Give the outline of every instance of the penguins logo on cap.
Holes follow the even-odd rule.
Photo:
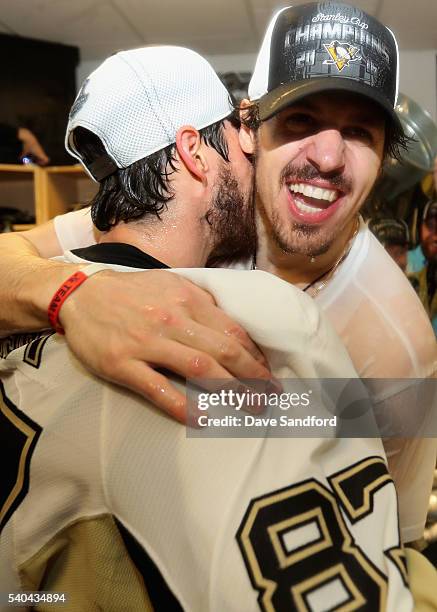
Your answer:
[[[352,62],[360,60],[361,56],[359,52],[359,48],[345,42],[339,42],[337,39],[328,44],[324,44],[325,49],[329,54],[331,58],[324,61],[324,65],[335,65],[340,72]]]

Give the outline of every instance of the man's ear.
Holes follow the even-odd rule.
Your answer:
[[[180,159],[189,171],[193,175],[203,182],[206,178],[205,175],[208,170],[208,166],[206,158],[202,150],[202,141],[198,130],[191,126],[188,125],[180,127],[176,135],[176,146]]]
[[[248,108],[253,104],[247,99],[243,99],[240,104],[240,121],[241,123],[239,133],[239,140],[241,148],[243,152],[250,155],[255,153],[255,134],[253,130],[248,127],[245,123],[245,118],[248,112]]]

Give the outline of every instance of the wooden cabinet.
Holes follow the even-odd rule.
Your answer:
[[[0,164],[0,207],[17,208],[36,217],[37,203],[39,199],[38,195],[39,183],[39,176],[40,168],[32,165],[24,165]],[[23,229],[18,226],[13,226],[13,229]]]
[[[47,221],[55,216],[72,210],[79,205],[88,203],[97,191],[98,185],[93,181],[89,177],[81,165],[76,165],[72,166],[53,166],[45,168],[39,168],[40,172],[36,175],[38,187],[36,207],[36,220],[37,224]]]
[[[22,165],[0,164],[0,207],[14,207],[34,215],[36,220],[36,224],[44,223],[55,216],[72,210],[79,205],[88,203],[97,191],[98,185],[92,181],[80,165],[68,166],[51,166],[44,168],[33,165]],[[13,230],[29,229],[29,225],[24,226],[13,226]]]

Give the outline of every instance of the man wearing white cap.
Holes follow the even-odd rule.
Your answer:
[[[249,93],[258,104],[250,106],[240,138],[245,153],[256,157],[259,244],[256,256],[249,264],[278,275],[308,292],[328,315],[348,349],[359,375],[366,379],[375,399],[397,414],[400,405],[411,405],[407,391],[400,395],[396,384],[378,391],[372,379],[417,379],[436,376],[436,345],[427,317],[409,285],[357,215],[379,174],[383,155],[394,152],[403,139],[395,112],[398,75],[397,44],[392,32],[358,8],[332,3],[283,8],[272,19],[260,51]],[[89,368],[140,393],[180,418],[184,410],[184,398],[163,376],[147,365],[154,362],[188,376],[193,375],[192,360],[187,359],[187,347],[194,349],[205,377],[228,375],[252,378],[257,355],[242,328],[221,312],[201,290],[175,277],[160,280],[161,272],[152,271],[140,278],[132,276],[130,285],[116,274],[97,275],[66,300],[59,313],[70,345]],[[4,283],[10,287],[3,300],[4,328],[33,328],[43,325],[48,304],[56,287],[69,275],[68,266],[35,258],[35,249],[22,237],[3,236],[5,269]],[[410,540],[421,536],[435,457],[433,441],[415,439],[400,448],[392,442],[387,444],[390,466],[398,484],[404,539]],[[57,235],[65,249],[93,242],[91,221],[83,212],[56,218]],[[52,246],[42,228],[27,235],[45,255],[57,254],[60,244]],[[163,322],[145,315],[145,309],[170,311],[174,314]],[[221,349],[233,333],[244,345],[229,352]],[[29,253],[29,258],[14,257],[14,244]],[[117,357],[108,360],[107,335]],[[339,46],[348,50],[348,57],[336,54]],[[19,295],[21,308],[11,307]],[[396,434],[405,437],[408,427]],[[181,328],[191,331],[181,335]]]
[[[414,609],[407,582],[398,522],[396,492],[386,466],[380,438],[335,439],[335,424],[329,438],[299,437],[279,440],[269,436],[187,440],[184,428],[131,393],[94,377],[78,363],[62,337],[61,306],[96,273],[104,279],[109,267],[132,275],[139,269],[205,265],[210,255],[240,253],[245,238],[239,232],[250,231],[250,167],[238,162],[235,174],[247,190],[237,188],[233,167],[239,155],[235,128],[226,120],[230,110],[227,93],[206,61],[190,50],[174,47],[152,47],[120,53],[110,58],[88,78],[71,111],[66,145],[101,184],[93,203],[93,217],[106,234],[97,245],[65,253],[64,259],[82,266],[65,281],[49,305],[50,324],[60,333],[43,334],[20,347],[19,336],[0,362],[2,400],[0,407],[2,446],[9,449],[5,475],[0,488],[0,592],[31,591],[12,600],[41,608],[57,594],[70,610],[154,610],[232,611],[333,608],[345,605],[399,611]],[[267,357],[274,375],[289,378],[355,378],[355,372],[346,350],[310,297],[273,276],[260,271],[186,269],[179,272],[214,293],[219,304],[248,329]],[[209,109],[188,111],[198,94],[215,100]],[[269,380],[270,372],[256,360],[256,378]]]

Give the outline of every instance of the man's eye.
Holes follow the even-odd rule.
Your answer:
[[[302,131],[313,129],[316,123],[315,119],[310,115],[303,113],[295,113],[285,118],[285,125],[290,129]]]
[[[343,132],[345,136],[354,139],[365,141],[370,143],[373,142],[373,137],[371,132],[365,128],[358,126],[351,126],[344,129]]]

